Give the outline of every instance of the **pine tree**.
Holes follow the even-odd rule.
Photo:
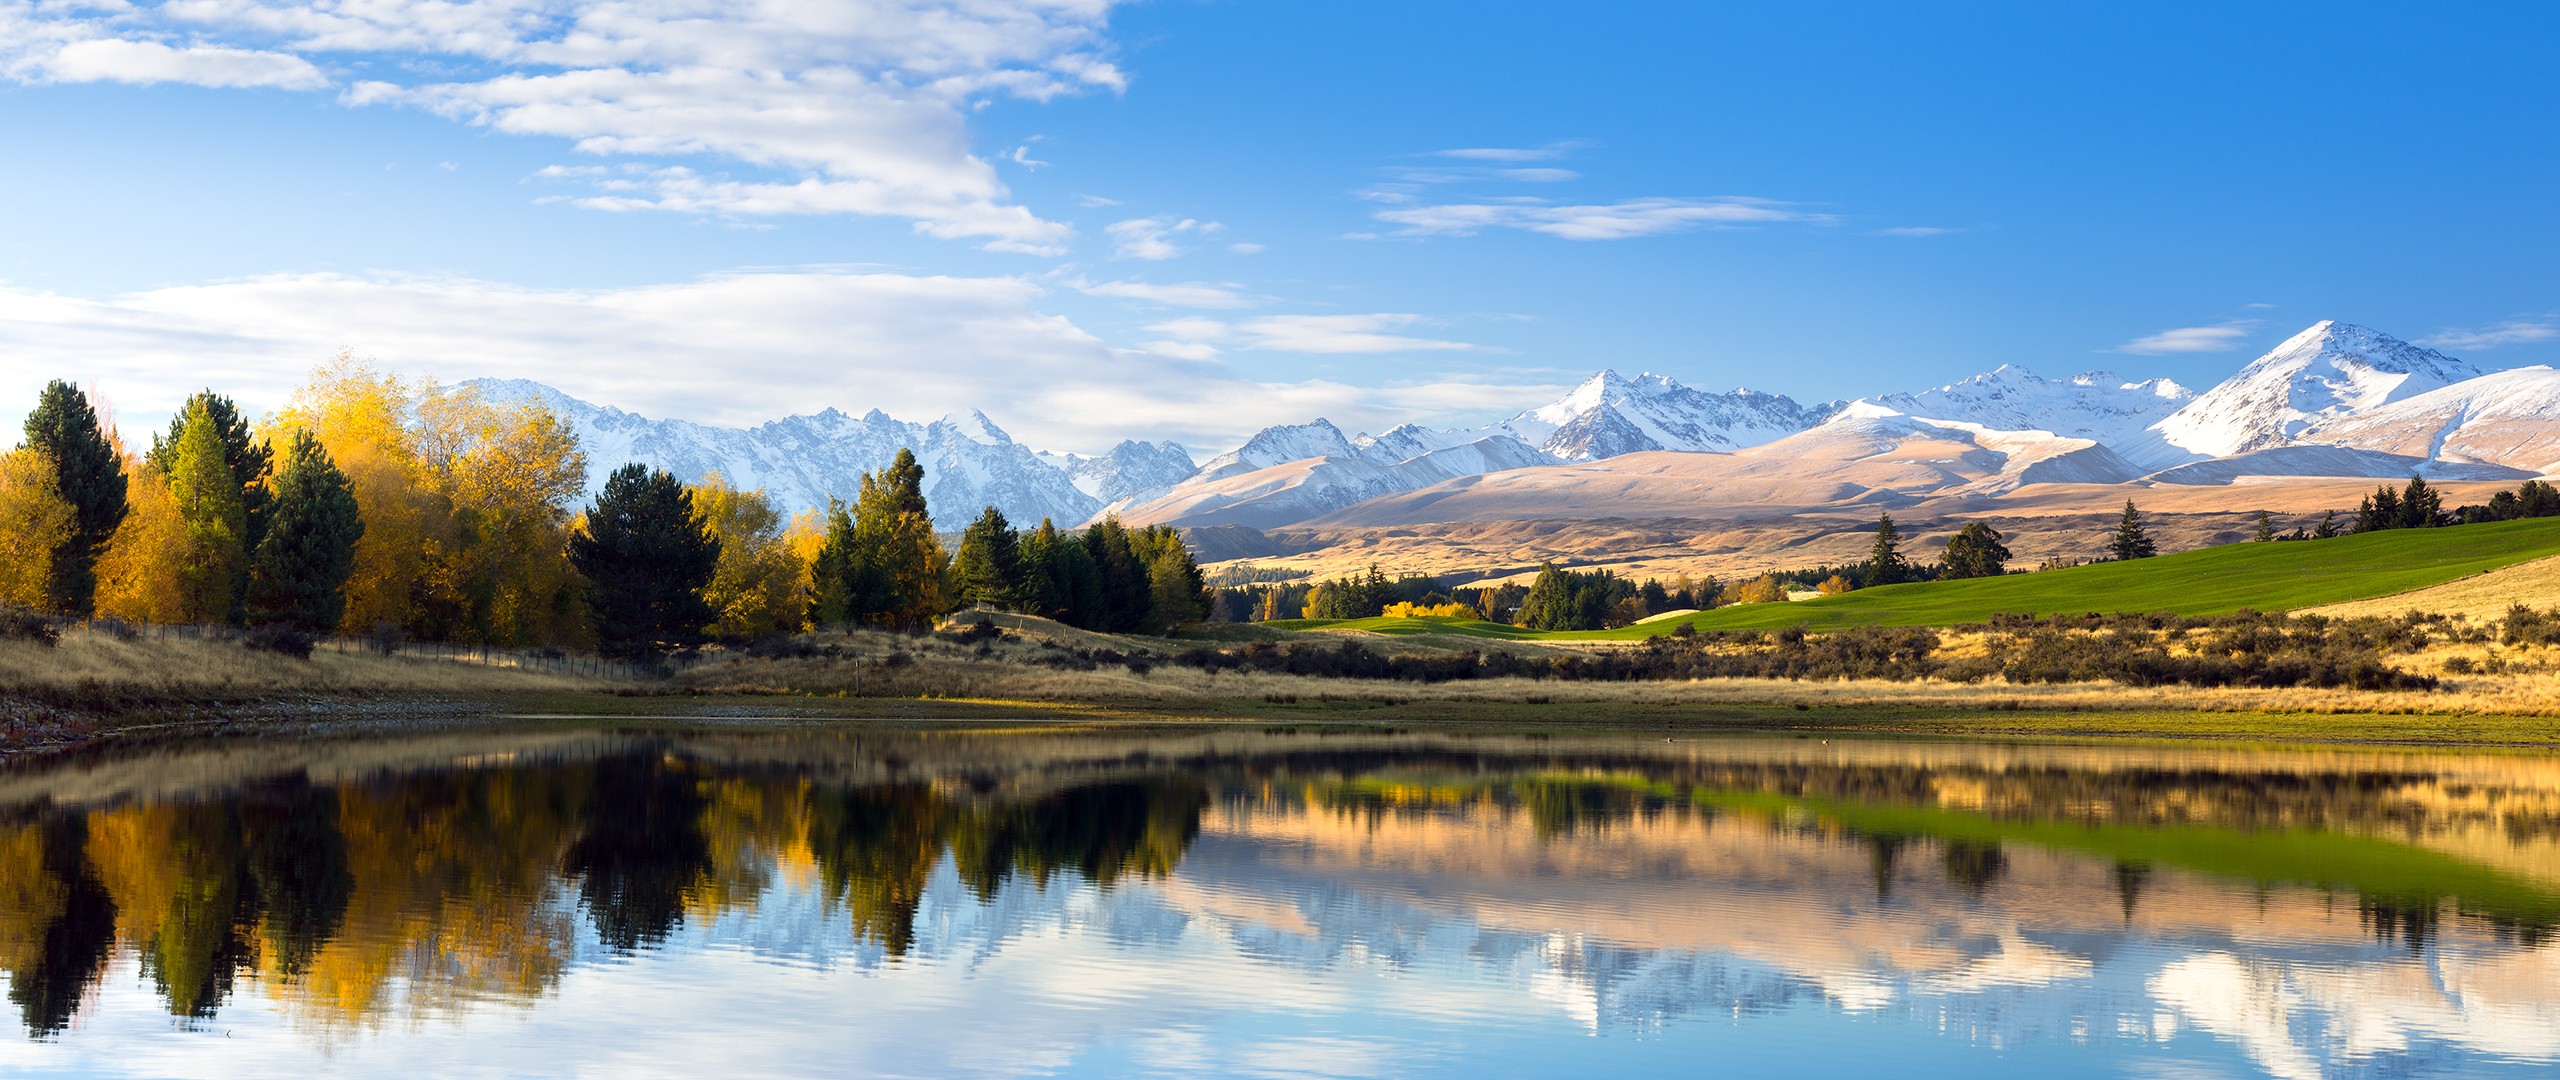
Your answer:
[[[600,645],[610,655],[649,659],[668,647],[687,648],[707,640],[705,629],[717,615],[701,595],[715,575],[721,544],[696,513],[689,492],[672,475],[634,463],[615,470],[569,542],[569,560],[591,585],[590,605]]]
[[[1910,578],[1910,566],[1906,558],[1899,552],[1900,535],[1888,512],[1879,515],[1875,538],[1868,563],[1867,586],[1896,584]]]
[[[2004,574],[2011,554],[2003,543],[2004,536],[1985,522],[1970,522],[1949,539],[1940,574],[1940,578],[1957,579],[1996,577]]]
[[[2120,523],[2111,540],[2110,552],[2114,559],[2122,561],[2151,557],[2156,554],[2156,545],[2148,535],[2140,514],[2133,501],[2128,499]]]
[[[2551,484],[2540,480],[2527,480],[2518,489],[2518,516],[2528,518],[2538,518],[2560,516],[2560,491]]]
[[[2355,529],[2360,534],[2401,527],[2402,513],[2399,493],[2387,485],[2379,487],[2360,504]]]
[[[339,469],[309,431],[297,431],[277,479],[267,530],[251,554],[247,607],[251,623],[285,625],[310,633],[326,633],[339,625],[346,607],[344,587],[355,566],[355,548],[365,530],[350,477]]]
[[[2337,514],[2335,510],[2325,511],[2322,522],[2313,529],[2310,535],[2312,539],[2327,539],[2339,536],[2344,532],[2337,522]]]
[[[172,420],[165,441],[156,435],[145,462],[173,475],[174,456],[187,428],[200,409],[219,441],[225,465],[238,486],[243,509],[246,542],[253,546],[262,534],[271,495],[266,485],[272,466],[272,448],[253,437],[247,420],[230,399],[207,390],[193,394]]]
[[[1146,528],[1133,535],[1133,542],[1148,570],[1150,598],[1150,621],[1154,632],[1166,632],[1183,623],[1202,621],[1210,616],[1211,604],[1205,578],[1176,528],[1159,525]]]
[[[825,517],[824,538],[812,560],[812,621],[819,626],[837,625],[853,621],[857,591],[863,588],[859,578],[866,568],[857,557],[853,521],[850,511],[841,500],[831,498]]]
[[[1151,583],[1145,566],[1132,547],[1129,531],[1112,515],[1086,529],[1082,542],[1099,577],[1103,611],[1093,628],[1125,633],[1138,631],[1152,621]]]
[[[2262,509],[2256,514],[2256,528],[2254,538],[2255,542],[2271,542],[2277,538],[2277,531],[2270,512]]]
[[[980,517],[964,531],[955,565],[964,602],[1011,611],[1021,605],[1025,577],[1021,563],[1019,535],[997,507],[987,506]]]
[[[2399,499],[2400,528],[2431,528],[2442,524],[2443,512],[2441,495],[2420,477],[2412,476]]]
[[[169,486],[175,498],[183,529],[183,545],[175,555],[181,595],[179,615],[189,623],[231,622],[240,611],[248,551],[246,515],[240,488],[228,464],[220,431],[206,403],[199,398],[179,421],[180,436],[167,452]]]
[[[88,399],[66,381],[50,381],[25,423],[26,447],[41,454],[54,466],[56,491],[73,511],[73,530],[51,554],[46,606],[65,615],[86,616],[94,609],[97,559],[128,512],[128,483],[121,458]]]

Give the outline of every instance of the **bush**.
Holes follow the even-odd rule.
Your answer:
[[[59,632],[53,621],[35,612],[20,607],[0,605],[0,640],[18,640],[33,641],[48,648],[58,644]]]
[[[270,623],[260,625],[243,632],[239,640],[246,647],[255,650],[275,653],[302,660],[309,660],[318,640],[309,633],[282,623]]]

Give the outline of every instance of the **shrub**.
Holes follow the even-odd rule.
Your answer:
[[[242,632],[239,641],[250,649],[274,653],[308,661],[318,641],[314,635],[284,623],[265,623]]]
[[[58,643],[59,631],[53,621],[33,611],[12,605],[0,605],[0,640],[20,640],[33,641],[47,647],[53,647]]]

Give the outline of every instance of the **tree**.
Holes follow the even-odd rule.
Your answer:
[[[1137,632],[1150,621],[1151,585],[1147,569],[1132,544],[1129,531],[1112,515],[1088,527],[1081,539],[1097,572],[1103,604],[1102,621],[1095,628],[1117,632]]]
[[[1010,611],[1021,605],[1024,583],[1019,534],[996,506],[989,505],[964,532],[955,564],[963,602]]]
[[[285,429],[310,430],[337,467],[349,475],[366,531],[356,547],[354,568],[345,587],[346,609],[340,627],[355,633],[395,627],[429,637],[436,628],[423,612],[425,599],[437,591],[441,565],[453,535],[451,503],[436,491],[435,472],[422,453],[423,438],[415,419],[423,389],[343,354],[316,370],[273,421]]]
[[[1964,526],[1949,540],[1940,574],[1942,578],[1958,579],[1996,577],[2005,573],[2006,564],[2012,553],[2002,543],[2004,536],[1984,522],[1971,522]]]
[[[266,485],[273,459],[270,444],[255,438],[246,419],[231,400],[208,389],[192,395],[173,418],[165,440],[156,435],[145,462],[175,477],[175,460],[187,426],[200,414],[211,426],[219,444],[224,465],[238,487],[243,512],[244,542],[254,545],[264,525],[271,494]]]
[[[2412,475],[2399,500],[2400,519],[2398,525],[2402,528],[2432,528],[2442,524],[2444,516],[2441,495],[2420,477]]]
[[[2312,539],[2324,539],[2333,538],[2342,534],[2343,530],[2338,524],[2336,510],[2325,511],[2322,521],[2310,533]]]
[[[1150,632],[1165,633],[1182,623],[1202,621],[1209,615],[1209,600],[1205,580],[1195,560],[1175,528],[1158,524],[1132,534],[1132,549],[1147,568],[1149,590],[1146,623]]]
[[[666,648],[699,645],[716,614],[701,596],[717,569],[721,544],[696,513],[689,492],[669,474],[634,463],[616,469],[568,543],[569,560],[591,585],[591,606],[598,640],[609,655],[651,658]]]
[[[710,632],[728,638],[754,638],[798,632],[806,623],[808,606],[804,582],[808,572],[777,512],[762,491],[740,491],[715,472],[689,488],[695,512],[720,545],[716,569],[703,597],[716,614]]]
[[[2355,532],[2365,533],[2401,527],[2402,517],[2399,494],[2387,485],[2383,485],[2360,503]]]
[[[1575,572],[1544,563],[1520,604],[1516,625],[1539,630],[1583,630],[1603,628],[1620,600],[1634,595],[1634,587],[1607,571]]]
[[[1025,610],[1082,628],[1101,628],[1104,606],[1099,573],[1083,541],[1058,529],[1045,517],[1040,526],[1025,538],[1021,546],[1025,585]]]
[[[199,395],[191,404],[189,413],[173,424],[179,438],[167,448],[167,473],[182,525],[181,547],[173,555],[179,579],[181,620],[194,623],[233,622],[240,613],[247,566],[247,522],[242,490],[231,471],[223,431],[206,395]]]
[[[25,423],[26,447],[47,459],[55,470],[55,492],[72,510],[72,529],[50,556],[45,607],[73,616],[86,616],[94,610],[97,560],[128,512],[128,484],[121,454],[101,425],[93,404],[68,382],[50,381]]]
[[[1824,596],[1832,596],[1841,595],[1854,590],[1855,586],[1840,574],[1833,574],[1823,580],[1817,587],[1817,594]]]
[[[848,515],[841,506],[830,509],[828,539],[813,570],[819,618],[824,622],[861,622],[894,626],[917,626],[951,609],[954,591],[949,559],[935,537],[921,486],[923,471],[910,450],[901,449],[888,467],[862,476],[856,501]]]
[[[1906,558],[1899,552],[1900,535],[1889,514],[1884,512],[1879,518],[1868,567],[1867,584],[1871,586],[1896,584],[1910,577],[1910,566]]]
[[[2277,531],[2271,515],[2267,510],[2257,511],[2254,541],[2259,542],[2270,542],[2277,539]]]
[[[296,432],[277,480],[266,532],[251,553],[247,602],[248,621],[286,625],[310,633],[326,633],[339,625],[346,606],[344,587],[354,569],[356,547],[365,531],[352,480],[339,469],[309,431]]]
[[[2156,545],[2148,535],[2141,516],[2133,501],[2128,499],[2118,526],[2110,542],[2110,553],[2115,560],[2124,561],[2151,557],[2156,554]]]
[[[136,459],[129,459],[128,514],[97,562],[96,613],[139,622],[173,623],[183,621],[183,590],[175,562],[169,555],[184,546],[185,525],[166,475]]]
[[[2518,488],[2518,517],[2537,518],[2560,516],[2560,489],[2555,489],[2554,485],[2540,480],[2527,480]]]
[[[70,546],[78,531],[76,507],[58,492],[59,470],[44,453],[31,444],[0,455],[0,603],[39,611],[57,605],[55,589],[60,579],[54,564]]]

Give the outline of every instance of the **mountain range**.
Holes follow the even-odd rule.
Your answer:
[[[1184,446],[1129,440],[1096,457],[1032,451],[975,410],[924,423],[828,410],[742,429],[651,419],[574,399],[540,383],[485,380],[472,384],[497,397],[535,397],[568,417],[598,466],[637,460],[690,479],[715,471],[795,512],[853,496],[860,473],[883,467],[901,446],[917,451],[940,528],[957,529],[986,504],[1025,524],[1045,517],[1070,526],[1110,512],[1134,523],[1261,528],[1623,514],[1663,516],[1869,504],[1889,507],[1957,495],[1994,496],[2035,485],[2223,485],[2302,476],[2506,481],[2560,470],[2560,371],[2538,366],[2494,372],[2361,326],[2327,321],[2314,324],[2201,393],[2171,381],[2093,372],[2052,380],[2012,365],[1932,389],[1810,404],[1754,390],[1703,392],[1661,375],[1599,371],[1560,399],[1478,428],[1397,427],[1375,435],[1347,433],[1325,419],[1263,429],[1234,449],[1198,462]]]

